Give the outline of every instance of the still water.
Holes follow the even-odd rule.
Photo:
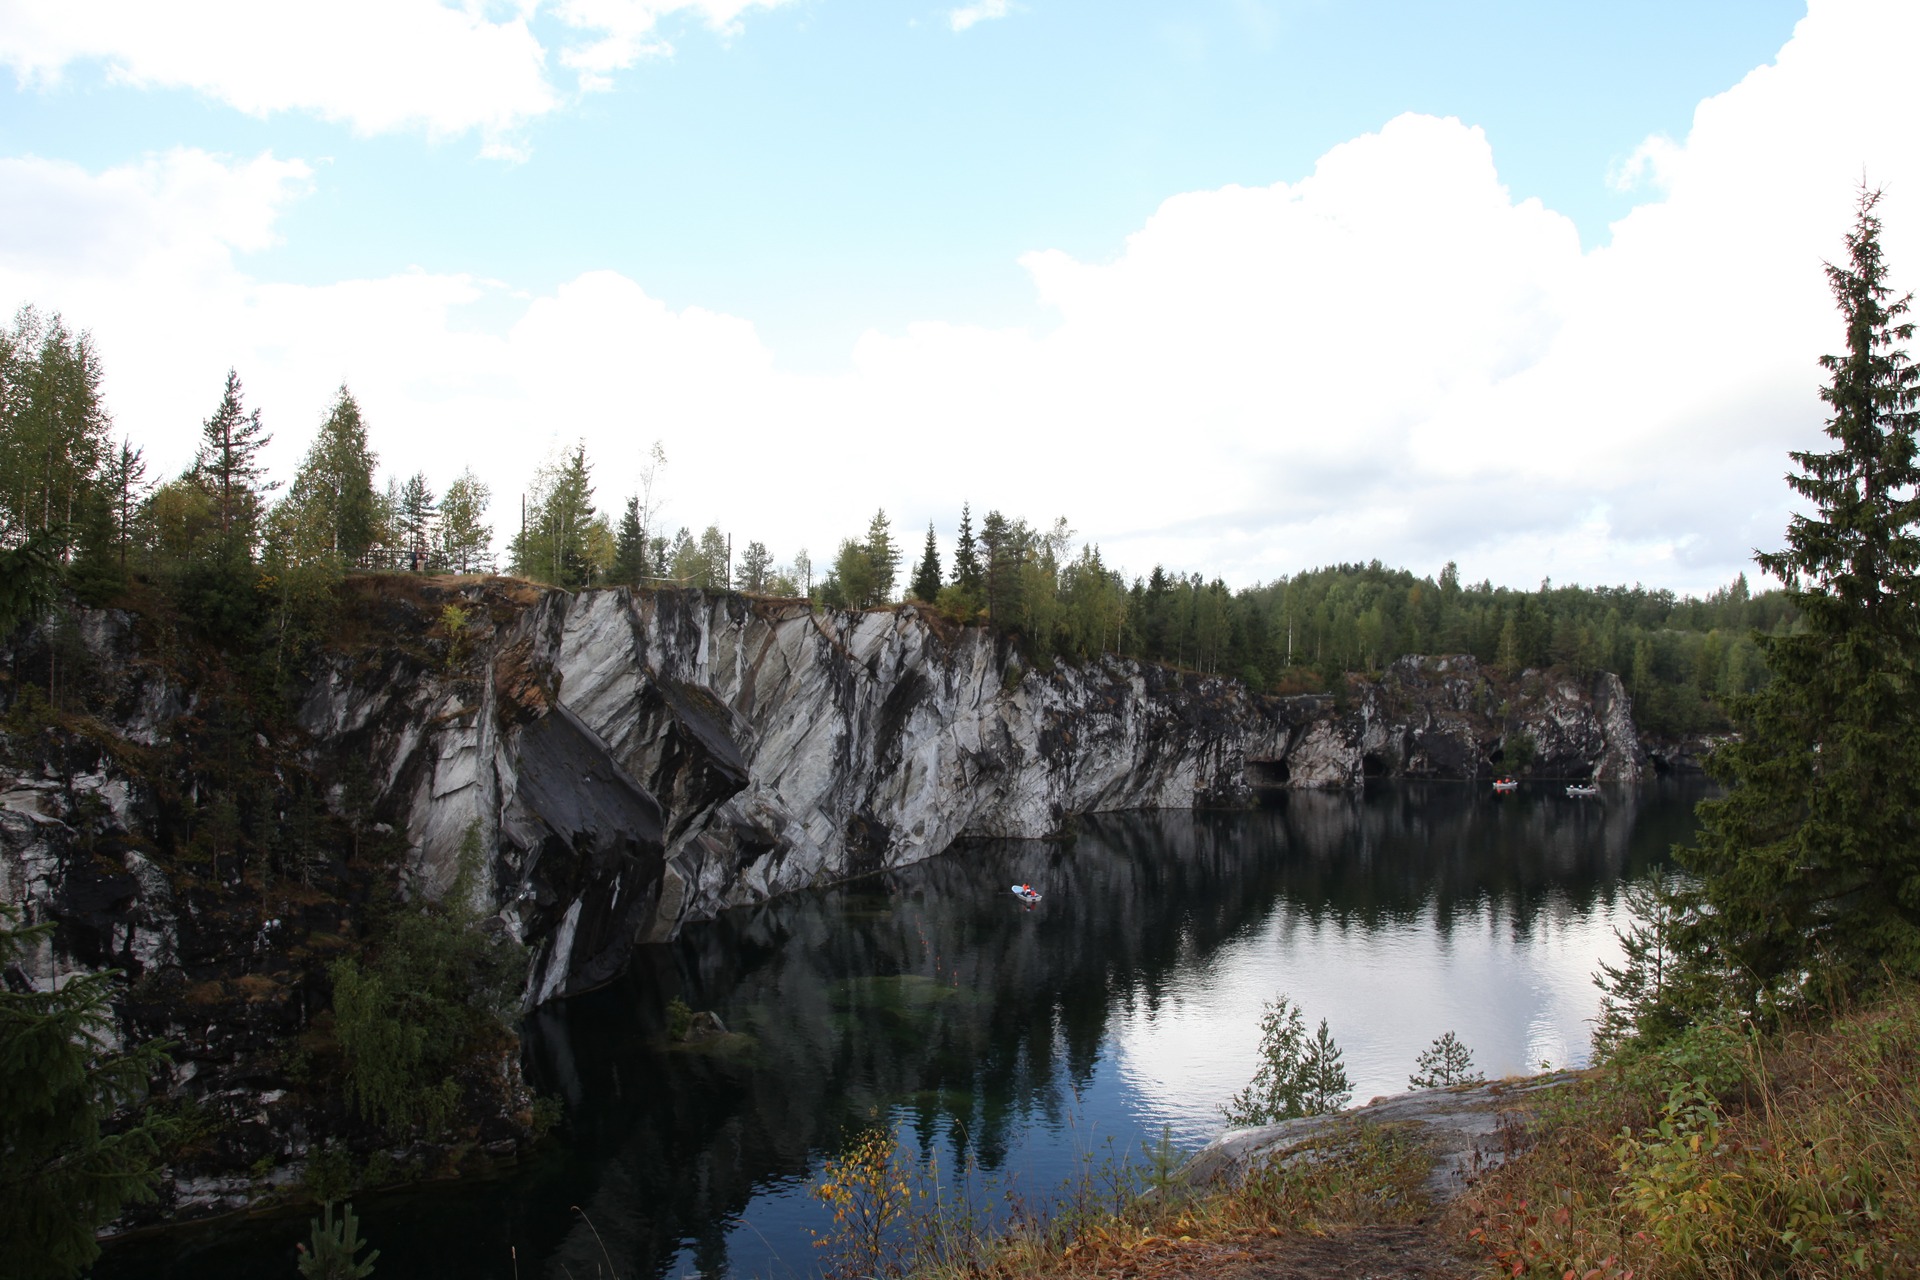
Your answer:
[[[819,1270],[810,1235],[827,1221],[807,1191],[823,1157],[873,1118],[899,1126],[953,1169],[968,1160],[1028,1196],[1043,1196],[1085,1159],[1161,1137],[1193,1149],[1220,1132],[1220,1108],[1253,1074],[1262,1002],[1284,991],[1340,1042],[1357,1101],[1403,1089],[1418,1053],[1443,1031],[1456,1031],[1489,1076],[1585,1062],[1597,962],[1615,956],[1623,888],[1689,836],[1702,785],[1663,781],[1579,802],[1546,785],[1501,798],[1458,784],[1374,786],[1361,796],[1294,793],[1279,808],[1231,814],[1114,814],[1084,820],[1068,841],[971,843],[915,868],[730,914],[646,954],[623,982],[537,1015],[526,1029],[530,1075],[567,1109],[562,1140],[506,1178],[358,1199],[363,1235],[382,1250],[377,1275],[497,1277],[628,1276],[808,1277]],[[288,1276],[305,1218],[244,1222],[109,1252],[99,1276]],[[700,1047],[666,1047],[665,1008],[672,997],[718,1014],[733,1034]],[[1029,911],[1007,889],[1031,882],[1045,899]]]

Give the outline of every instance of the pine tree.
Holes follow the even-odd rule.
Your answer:
[[[734,585],[740,591],[758,593],[768,591],[772,577],[773,557],[764,544],[756,540],[748,543],[742,554],[740,565],[736,571]]]
[[[1284,993],[1266,1004],[1261,1021],[1260,1065],[1249,1085],[1234,1096],[1222,1111],[1228,1124],[1239,1128],[1340,1110],[1351,1097],[1351,1084],[1343,1065],[1343,1055],[1323,1018],[1313,1039],[1306,1036],[1303,1013]]]
[[[923,554],[910,589],[913,598],[922,602],[931,604],[937,600],[941,583],[941,573],[935,529],[929,522]]]
[[[358,1236],[358,1222],[350,1202],[344,1205],[341,1220],[334,1219],[334,1201],[328,1200],[324,1205],[323,1218],[310,1219],[310,1246],[300,1246],[296,1267],[303,1280],[364,1280],[372,1275],[381,1251],[376,1249],[362,1260],[354,1257],[367,1243]]]
[[[244,411],[242,386],[236,371],[229,369],[216,413],[203,423],[203,440],[194,465],[194,474],[209,497],[217,531],[220,559],[230,562],[250,558],[257,538],[265,494],[279,486],[266,481],[258,455],[272,439],[262,429],[259,410]]]
[[[401,532],[414,568],[426,568],[434,521],[437,511],[436,499],[423,473],[415,472],[405,483],[401,490],[398,514]]]
[[[103,1122],[124,1106],[144,1102],[149,1074],[166,1062],[162,1046],[154,1044],[114,1053],[109,974],[83,974],[70,978],[55,991],[39,991],[18,980],[29,956],[50,941],[51,925],[19,928],[12,908],[0,909],[0,1022],[0,1239],[10,1277],[68,1277],[99,1257],[94,1231],[117,1215],[126,1201],[151,1199],[159,1147],[173,1132],[168,1124],[143,1114],[110,1135],[102,1133]]]
[[[1483,1081],[1485,1075],[1474,1068],[1472,1053],[1450,1029],[1434,1040],[1428,1049],[1418,1055],[1415,1072],[1409,1077],[1408,1089],[1440,1088]]]
[[[1783,579],[1802,624],[1790,634],[1755,635],[1773,675],[1761,693],[1735,703],[1740,736],[1714,755],[1713,772],[1729,786],[1725,798],[1701,805],[1702,828],[1682,861],[1699,879],[1693,941],[1714,947],[1752,1000],[1790,999],[1872,983],[1881,973],[1920,974],[1920,642],[1920,505],[1914,500],[1920,375],[1901,345],[1912,339],[1908,296],[1894,298],[1879,245],[1878,192],[1862,192],[1845,265],[1828,265],[1828,279],[1845,322],[1847,353],[1826,357],[1829,451],[1795,451],[1789,483],[1813,508],[1791,518],[1785,550],[1756,557],[1763,568]]]

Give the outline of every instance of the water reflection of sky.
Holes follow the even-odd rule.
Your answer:
[[[978,1161],[990,1093],[1004,1106],[988,1167],[972,1174],[976,1202],[1010,1189],[1032,1202],[1113,1156],[1137,1157],[1162,1131],[1190,1151],[1222,1131],[1221,1107],[1254,1074],[1261,1003],[1283,990],[1303,1006],[1310,1028],[1323,1016],[1343,1050],[1357,1101],[1404,1090],[1418,1054],[1444,1031],[1455,1031],[1490,1076],[1587,1062],[1598,963],[1617,958],[1622,889],[1690,828],[1693,792],[1620,794],[1612,811],[1562,806],[1546,794],[1501,808],[1456,789],[1436,796],[1307,797],[1286,814],[1117,816],[1090,823],[1068,857],[1047,866],[1029,846],[988,846],[954,855],[977,865],[927,870],[940,889],[917,899],[915,937],[956,955],[953,921],[938,922],[956,894],[989,893],[1010,875],[1051,885],[1053,916],[1013,916],[1018,928],[993,943],[1005,972],[984,964],[967,972],[1001,1004],[1030,997],[1022,983],[1059,983],[1048,1032],[1026,1034],[1015,1053],[1018,1063],[953,1111],[894,1104],[884,1114],[916,1148],[938,1151],[951,1195],[970,1156]],[[734,1275],[784,1275],[825,1216],[800,1184],[762,1187],[728,1225],[728,1261]],[[1067,1030],[1089,971],[1105,971],[1096,1050],[1073,1053]],[[690,1244],[666,1271],[678,1277],[703,1271]]]
[[[1491,1077],[1534,1070],[1542,1064],[1585,1065],[1597,992],[1590,979],[1601,961],[1618,959],[1617,897],[1577,909],[1556,898],[1517,931],[1509,912],[1493,902],[1453,913],[1450,930],[1439,930],[1431,905],[1412,920],[1366,928],[1336,923],[1284,902],[1258,925],[1177,974],[1153,1010],[1138,1002],[1117,1001],[1111,1020],[1111,1045],[1134,1110],[1151,1130],[1169,1124],[1177,1142],[1203,1144],[1221,1129],[1220,1109],[1251,1077],[1258,1063],[1258,1009],[1281,991],[1302,1007],[1310,1031],[1324,1017],[1341,1048],[1357,1101],[1404,1090],[1419,1053],[1450,1029],[1474,1052],[1476,1065]]]

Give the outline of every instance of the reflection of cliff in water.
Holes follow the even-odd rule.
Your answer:
[[[622,984],[541,1013],[529,1036],[536,1076],[566,1098],[580,1184],[563,1194],[584,1205],[615,1255],[644,1271],[666,1266],[684,1239],[695,1242],[695,1263],[708,1275],[724,1269],[725,1230],[755,1191],[809,1175],[809,1155],[902,1102],[918,1135],[997,1168],[1025,1124],[1062,1124],[1092,1072],[1115,1004],[1155,1008],[1175,972],[1282,911],[1364,930],[1431,912],[1444,932],[1458,914],[1492,907],[1522,933],[1543,909],[1587,911],[1691,830],[1691,805],[1652,787],[1581,804],[1547,792],[1495,799],[1473,788],[1440,784],[1351,793],[1293,793],[1281,808],[1249,814],[1117,814],[1083,820],[1071,843],[975,842],[932,861],[825,893],[782,899],[691,928],[675,945],[645,949]],[[740,1039],[704,1048],[663,1050],[663,1008],[673,995],[719,1014]],[[577,1224],[558,1255],[573,1271],[599,1257],[595,1238]],[[1046,901],[1029,913],[1007,891],[1018,880],[1041,887]]]

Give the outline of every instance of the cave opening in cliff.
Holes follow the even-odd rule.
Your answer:
[[[1388,773],[1388,765],[1386,759],[1380,752],[1364,752],[1361,758],[1361,769],[1363,777],[1369,779],[1383,777]]]
[[[1284,759],[1249,759],[1245,763],[1245,779],[1248,786],[1253,792],[1258,803],[1265,807],[1276,806],[1283,803],[1290,780],[1290,767]]]

